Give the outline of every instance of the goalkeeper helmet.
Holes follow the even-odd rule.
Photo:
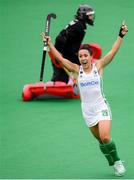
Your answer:
[[[84,22],[90,24],[88,25],[93,25],[94,23],[95,13],[92,7],[86,4],[81,4],[78,9],[75,16],[76,19],[84,21]]]

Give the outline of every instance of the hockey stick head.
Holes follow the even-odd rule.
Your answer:
[[[51,13],[47,15],[47,19],[51,20],[50,19],[50,18],[54,18],[55,19],[56,18],[56,14],[55,13]]]
[[[51,18],[55,18],[54,19],[56,18],[56,14],[52,13],[51,13],[47,15],[46,21],[45,34],[46,35],[48,36],[49,34],[50,28],[50,24]]]

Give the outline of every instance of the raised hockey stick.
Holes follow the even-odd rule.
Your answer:
[[[44,44],[43,53],[42,57],[42,61],[40,73],[40,81],[44,81],[43,80],[44,69],[46,56],[47,46],[47,41],[45,41]],[[50,24],[51,18],[55,18],[54,19],[56,18],[56,14],[52,13],[48,14],[46,19],[45,34],[47,36],[49,36],[50,28]]]

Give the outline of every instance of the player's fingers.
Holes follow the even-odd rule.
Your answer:
[[[42,33],[39,35],[43,37],[42,38],[44,37],[44,33]]]
[[[128,32],[128,28],[126,26],[125,31]]]
[[[127,25],[123,25],[125,26],[122,26],[122,29],[127,32],[128,30]]]
[[[122,22],[122,26],[124,26],[126,24],[124,19]]]

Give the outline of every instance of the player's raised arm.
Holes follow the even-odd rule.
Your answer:
[[[126,26],[125,22],[123,22],[121,28],[120,26],[119,34],[112,47],[110,51],[99,61],[98,65],[97,65],[99,70],[102,69],[111,62],[115,55],[119,49],[121,45],[122,39],[126,34],[128,31],[127,24]]]
[[[79,65],[73,63],[63,57],[57,50],[54,46],[52,42],[50,37],[44,35],[46,34],[42,33],[41,34],[41,35],[43,39],[43,41],[47,41],[48,42],[48,46],[50,50],[58,62],[69,71],[72,72],[77,72],[78,74],[79,70]]]

